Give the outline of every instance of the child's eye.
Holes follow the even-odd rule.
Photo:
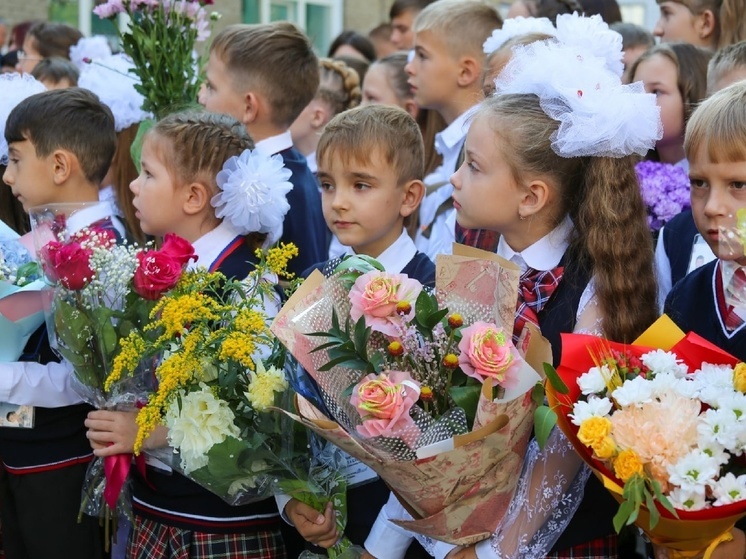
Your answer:
[[[746,182],[740,181],[734,181],[730,184],[733,189],[740,190],[746,189]]]
[[[328,192],[332,190],[333,188],[333,186],[328,182],[321,182],[320,185],[321,190],[324,192]]]
[[[356,190],[366,190],[371,188],[369,184],[359,182],[354,184],[356,185],[354,186]]]
[[[690,185],[692,189],[706,188],[707,184],[704,180],[700,179],[690,179]]]
[[[476,173],[480,171],[479,170],[472,160],[466,163],[469,169],[472,173]]]

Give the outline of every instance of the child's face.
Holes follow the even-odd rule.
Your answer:
[[[684,42],[704,47],[710,47],[710,43],[709,34],[703,38],[698,28],[700,16],[695,16],[686,5],[675,0],[659,1],[660,12],[660,16],[653,30],[653,34],[660,38],[661,42]]]
[[[136,210],[136,216],[144,233],[151,235],[162,236],[170,232],[177,232],[179,223],[184,217],[177,190],[177,186],[163,160],[159,143],[167,141],[150,135],[144,140],[141,156],[141,171],[139,176],[130,183],[130,189],[134,195],[132,202]]]
[[[510,242],[511,233],[515,231],[520,222],[519,213],[519,204],[521,197],[521,190],[514,178],[509,165],[503,154],[505,149],[510,149],[505,140],[495,133],[488,117],[481,115],[475,118],[471,125],[465,141],[465,161],[450,179],[454,187],[453,198],[458,222],[462,227],[470,229],[487,229],[500,232]]]
[[[415,38],[415,56],[405,68],[410,77],[408,81],[414,95],[414,100],[420,107],[438,110],[452,101],[453,95],[458,87],[457,81],[460,71],[458,61],[450,55],[443,41],[433,32],[425,30],[417,34]]]
[[[27,212],[31,207],[59,202],[58,197],[61,189],[55,184],[55,153],[45,157],[38,157],[34,146],[28,139],[18,142],[10,142],[9,147],[9,162],[2,180],[11,188],[13,193]]]
[[[243,95],[237,91],[232,79],[225,64],[221,58],[214,53],[210,53],[206,69],[206,81],[199,94],[199,103],[211,112],[226,114],[235,118],[244,123],[245,111],[245,105]]]
[[[36,41],[31,35],[27,34],[24,40],[22,48],[22,55],[19,51],[18,62],[15,69],[20,73],[31,73],[36,66],[43,58],[38,51],[36,47]]]
[[[692,214],[697,228],[718,258],[725,260],[735,260],[742,265],[746,265],[746,258],[740,245],[729,244],[722,234],[724,229],[732,229],[735,225],[736,212],[742,208],[746,208],[746,161],[731,163],[712,163],[706,153],[706,147],[701,147],[695,157],[690,161],[691,197]]]
[[[391,20],[392,31],[390,40],[395,45],[398,50],[409,50],[413,48],[414,42],[414,34],[412,30],[412,26],[417,13],[415,10],[406,10]]]
[[[389,83],[386,66],[380,64],[373,64],[366,73],[363,81],[362,94],[362,105],[381,105],[398,106],[405,108],[397,97],[396,93]]]
[[[663,126],[663,137],[656,144],[657,148],[674,145],[681,145],[683,150],[684,124],[684,102],[678,87],[678,74],[676,66],[667,56],[656,54],[638,64],[632,82],[643,81],[646,92],[654,94],[658,105],[661,109],[660,115]]]
[[[403,218],[411,212],[404,209],[406,189],[398,183],[398,177],[392,166],[387,163],[379,150],[375,150],[366,162],[327,155],[319,164],[318,176],[322,193],[322,208],[327,225],[343,245],[352,247],[356,253],[377,257],[401,236],[403,225]]]

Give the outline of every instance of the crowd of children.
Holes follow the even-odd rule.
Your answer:
[[[242,280],[256,263],[255,249],[282,240],[300,249],[289,270],[304,278],[316,269],[328,274],[346,253],[375,257],[388,272],[406,274],[429,286],[435,283],[435,256],[450,253],[455,241],[497,253],[521,268],[521,294],[516,304],[514,338],[529,321],[551,342],[554,364],[560,363],[562,333],[583,332],[630,344],[664,311],[685,331],[694,331],[739,358],[746,361],[746,256],[722,240],[737,211],[746,208],[746,8],[740,0],[659,0],[661,17],[652,33],[629,24],[583,19],[573,12],[612,13],[574,0],[517,0],[504,23],[495,7],[480,0],[395,0],[385,38],[398,51],[377,59],[372,43],[356,32],[338,36],[327,58],[318,59],[307,36],[291,23],[228,26],[211,40],[197,109],[164,116],[144,134],[137,162],[129,156],[140,122],[150,117],[139,109],[142,97],[126,77],[130,60],[104,52],[100,63],[79,65],[69,54],[82,35],[68,25],[40,23],[31,24],[17,46],[17,72],[31,75],[50,90],[3,102],[3,88],[26,87],[32,78],[16,75],[0,82],[0,161],[4,186],[0,217],[20,234],[28,233],[28,209],[54,203],[105,202],[75,226],[105,221],[120,242],[178,234],[193,244],[199,265]],[[92,458],[132,452],[137,431],[134,412],[95,410],[83,402],[71,385],[71,365],[51,352],[43,326],[31,339],[20,362],[0,363],[0,401],[36,408],[33,429],[0,428],[0,516],[7,559],[105,558],[104,532],[93,517],[78,517],[82,479]],[[160,462],[132,472],[134,523],[112,557],[171,559],[239,557],[270,559],[294,557],[306,546],[322,552],[340,539],[331,503],[321,512],[285,495],[235,507]],[[427,541],[389,522],[408,513],[372,471],[348,491],[349,519],[346,535],[370,557],[506,558],[627,558],[635,554],[617,537],[611,520],[618,505],[560,441],[539,462],[546,473],[561,456],[556,483],[578,496],[560,520],[536,503],[526,503],[520,521],[478,544],[461,548]],[[241,216],[248,199],[217,202],[222,187],[217,177],[227,159],[248,151],[282,163],[291,175],[274,214],[273,227],[251,225]],[[691,207],[666,223],[655,239],[649,228],[635,165],[644,159],[675,165],[689,174]],[[715,548],[714,559],[746,557],[744,532],[734,527],[734,539]],[[538,532],[543,523],[553,528],[530,552],[516,543]],[[146,450],[167,446],[167,430],[162,425],[145,441]],[[588,83],[606,89],[604,102],[586,103]]]

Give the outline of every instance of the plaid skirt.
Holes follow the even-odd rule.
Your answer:
[[[618,556],[618,539],[616,533],[608,536],[600,538],[548,555],[546,559],[616,559]]]
[[[277,559],[287,559],[285,549],[280,530],[259,531],[250,533],[218,534],[196,532],[168,526],[136,516],[136,522],[127,547],[127,555],[128,559]]]

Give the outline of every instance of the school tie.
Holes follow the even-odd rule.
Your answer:
[[[538,327],[538,315],[549,300],[561,281],[564,270],[564,266],[559,266],[545,271],[529,268],[520,276],[518,300],[516,309],[513,336],[513,341],[517,342],[527,322],[529,322]]]
[[[744,320],[734,309],[738,308],[742,315],[746,309],[746,272],[742,266],[734,273],[728,286],[724,289],[725,295],[725,300],[727,312],[725,318],[725,325],[728,330],[732,331],[738,328],[743,324]]]
[[[490,252],[495,252],[497,248],[500,236],[497,232],[480,229],[465,229],[456,222],[455,235],[456,242],[468,246],[473,247]]]

